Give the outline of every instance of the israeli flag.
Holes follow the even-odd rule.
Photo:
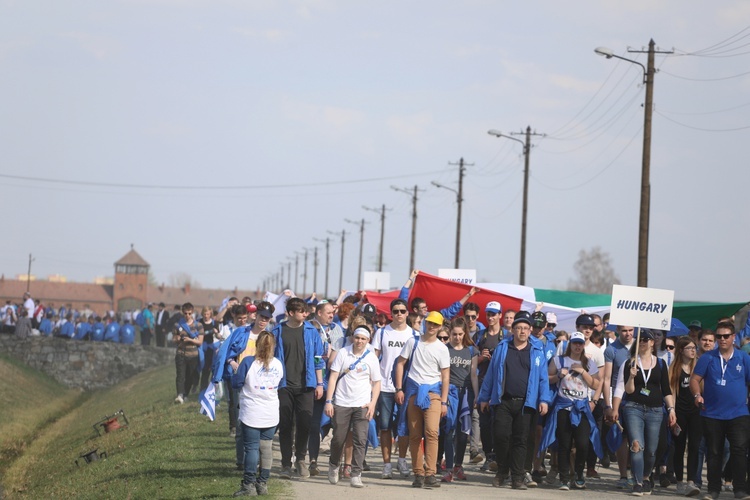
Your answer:
[[[214,384],[209,384],[207,388],[201,393],[200,398],[200,413],[207,416],[211,421],[215,421],[215,409],[216,393]]]

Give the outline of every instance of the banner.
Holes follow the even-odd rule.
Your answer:
[[[476,269],[438,269],[438,277],[459,283],[470,285],[476,285]]]
[[[667,330],[671,328],[672,311],[674,299],[674,291],[658,289],[618,285],[613,285],[610,313],[610,324]]]

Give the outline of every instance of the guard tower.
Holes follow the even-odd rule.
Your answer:
[[[134,249],[132,243],[130,251],[115,263],[115,272],[113,296],[113,303],[116,311],[137,310],[142,309],[146,303],[147,299],[148,277],[150,266]]]

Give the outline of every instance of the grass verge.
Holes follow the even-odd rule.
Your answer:
[[[226,498],[239,488],[241,473],[235,470],[234,439],[228,437],[227,411],[223,404],[217,411],[217,420],[213,422],[198,413],[199,405],[193,400],[183,405],[173,405],[174,381],[174,366],[166,366],[142,373],[110,389],[92,392],[87,400],[49,426],[7,470],[4,480],[5,495],[10,498]],[[131,424],[126,428],[97,437],[92,424],[122,408]],[[74,459],[95,448],[108,453],[108,458],[76,467]],[[292,492],[290,488],[273,479],[269,485],[272,496],[280,497]]]

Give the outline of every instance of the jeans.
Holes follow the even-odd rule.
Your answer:
[[[329,466],[336,469],[339,465],[346,439],[350,429],[352,433],[353,450],[351,468],[352,477],[361,475],[363,462],[365,456],[369,426],[369,420],[366,418],[368,409],[365,407],[346,407],[334,405],[334,415],[332,419],[333,429],[333,434],[331,442],[331,450]]]
[[[393,416],[395,405],[395,393],[385,392],[381,392],[378,400],[377,407],[378,417],[377,424],[379,431],[386,431],[391,430],[395,427],[393,421]]]
[[[590,441],[591,426],[587,418],[583,414],[578,427],[572,427],[570,419],[570,411],[560,409],[557,413],[557,429],[556,433],[558,448],[558,468],[560,475],[561,482],[566,483],[570,481],[570,456],[573,443],[576,449],[575,468],[575,472],[578,477],[582,477],[584,468],[586,466]]]
[[[626,402],[624,409],[623,419],[626,423],[630,445],[631,468],[636,484],[643,484],[644,475],[649,475],[654,466],[655,460],[655,455],[659,440],[659,435],[664,416],[662,407],[649,407],[638,403]],[[636,442],[639,450],[634,451]]]
[[[504,477],[510,469],[514,481],[521,481],[524,475],[524,462],[526,454],[527,441],[533,417],[536,413],[534,409],[525,407],[525,399],[503,399],[500,404],[493,406],[494,412],[493,430],[495,455],[498,467],[496,477]]]
[[[703,427],[707,448],[707,468],[708,492],[720,492],[722,483],[721,476],[725,438],[729,441],[730,457],[729,461],[732,473],[732,481],[735,494],[747,492],[746,476],[747,472],[747,449],[750,442],[750,416],[743,416],[728,420],[721,420],[703,417]]]
[[[278,390],[280,419],[279,426],[279,437],[282,460],[282,467],[292,467],[292,429],[296,427],[294,445],[297,461],[304,461],[306,456],[313,410],[314,392],[313,388],[295,388],[283,387]]]
[[[440,395],[430,392],[430,406],[426,411],[415,405],[415,396],[411,397],[407,404],[407,416],[410,452],[414,475],[431,476],[436,474],[436,465],[441,413],[441,404]],[[424,451],[422,447],[422,440],[424,436]]]
[[[244,452],[244,468],[243,483],[248,484],[263,483],[267,482],[270,476],[270,467],[261,469],[260,475],[256,478],[260,453],[260,441],[271,441],[275,433],[276,427],[264,428],[256,428],[248,426],[240,421],[240,432],[237,434],[242,436]]]
[[[194,356],[186,356],[179,352],[175,355],[176,375],[176,391],[178,395],[188,396],[193,387],[197,386],[198,382],[198,372],[199,358],[197,354]]]
[[[310,425],[310,432],[308,442],[308,448],[310,461],[317,461],[320,449],[321,435],[321,422],[325,404],[324,397],[319,400],[314,400],[313,405],[312,419]]]

